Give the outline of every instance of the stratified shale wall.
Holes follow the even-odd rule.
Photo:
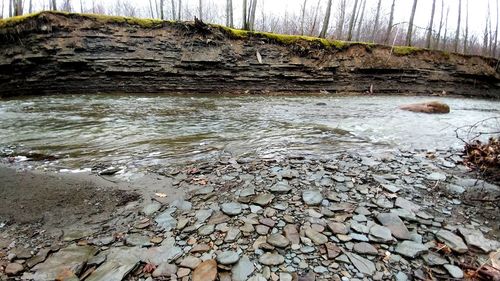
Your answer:
[[[196,23],[176,23],[100,16],[44,12],[24,19],[13,20],[0,24],[0,96],[34,95],[55,93],[78,94],[105,92],[168,93],[186,92],[261,93],[287,92],[308,93],[323,91],[334,92],[367,92],[372,88],[374,93],[429,94],[447,93],[469,96],[500,97],[500,78],[497,59],[444,53],[433,51],[355,43],[328,43],[324,40],[257,33],[238,32],[221,27]]]

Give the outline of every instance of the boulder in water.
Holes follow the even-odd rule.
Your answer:
[[[411,104],[400,106],[400,109],[414,112],[427,113],[442,114],[449,113],[450,111],[450,107],[446,104],[436,101],[432,101],[428,102],[425,102],[421,103]]]

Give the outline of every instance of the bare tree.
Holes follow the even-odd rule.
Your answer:
[[[149,5],[151,18],[155,18],[154,11],[153,12],[153,7],[152,0],[149,0]]]
[[[445,22],[445,32],[443,38],[443,45],[442,50],[446,50],[446,48],[448,37],[448,23],[449,13],[450,9],[448,5],[447,10]]]
[[[460,31],[461,17],[461,6],[462,0],[459,0],[458,15],[457,29],[456,29],[454,45],[454,51],[457,52],[458,52],[458,48],[460,35]]]
[[[328,2],[322,28],[319,37],[322,38],[326,38],[326,34],[328,29],[331,13],[332,4],[332,0],[328,0]]]
[[[408,29],[406,37],[406,45],[408,46],[412,46],[413,27],[413,24],[416,11],[417,5],[418,0],[414,0],[411,14],[409,23],[408,25]]]
[[[340,13],[339,20],[338,20],[336,33],[337,33],[336,37],[339,39],[341,39],[343,35],[343,30],[345,18],[346,0],[341,0],[339,5],[340,5],[339,9]]]
[[[435,48],[438,49],[439,47],[440,40],[441,38],[441,34],[443,26],[444,14],[444,0],[441,0],[441,8],[440,21],[439,26],[438,33],[436,37],[436,41]]]
[[[84,11],[83,0],[80,0],[80,12],[83,13]]]
[[[358,0],[355,0],[354,5],[351,16],[349,24],[348,34],[347,39],[347,41],[351,41],[353,33],[353,30],[355,22],[356,13],[358,4]]]
[[[63,10],[61,11],[71,12],[72,10],[72,6],[70,0],[64,0],[61,8]]]
[[[382,0],[379,0],[378,3],[376,13],[375,20],[372,33],[371,41],[374,42],[376,38],[376,35],[378,31],[379,19],[380,15],[381,5]]]
[[[315,33],[316,28],[318,20],[319,9],[321,1],[322,0],[318,0],[318,2],[316,6],[313,18],[313,22],[311,26],[311,31],[310,29],[309,35],[311,35]]]
[[[13,1],[15,0],[8,0],[9,2],[9,17],[12,17],[13,15]]]
[[[180,20],[181,20],[182,16],[182,0],[178,0],[178,14],[177,19]]]
[[[231,27],[232,29],[233,25],[233,7],[232,0],[226,0],[226,26]]]
[[[199,14],[199,19],[202,20],[203,20],[203,1],[201,0],[199,0],[199,4],[198,6],[199,12],[198,10]]]
[[[497,48],[498,38],[499,20],[499,0],[496,0],[496,16],[497,22],[496,20],[495,37],[493,47],[493,57],[497,57]]]
[[[365,12],[366,4],[366,0],[362,0],[363,2],[362,9],[360,10],[361,12],[359,19],[359,21],[356,33],[355,39],[356,41],[360,41],[360,35],[363,22],[363,20]]]
[[[29,12],[30,14],[33,13],[33,5],[32,0],[29,0]]]
[[[160,12],[160,19],[164,20],[165,19],[164,14],[164,0],[160,0],[160,8],[159,6]]]
[[[435,12],[436,0],[433,0],[432,5],[431,18],[429,24],[428,30],[427,31],[426,44],[426,48],[430,49],[431,45],[432,31],[433,33],[434,18]]]
[[[242,18],[243,22],[242,29],[247,30],[248,30],[248,26],[247,11],[247,0],[243,0],[243,6],[242,8],[243,12],[243,16]]]
[[[463,53],[466,54],[468,50],[469,31],[469,0],[466,0],[466,17],[465,30],[464,47]]]
[[[251,0],[250,8],[248,16],[248,24],[249,30],[253,31],[254,29],[255,19],[257,3],[257,0]]]
[[[390,39],[393,27],[394,16],[395,6],[395,1],[397,0],[393,0],[391,7],[391,9],[388,26],[387,29],[386,36],[385,34],[384,44],[388,44]]]
[[[176,13],[175,0],[171,0],[171,6],[172,20],[175,20],[176,18]]]
[[[300,29],[301,35],[304,35],[304,30],[305,16],[307,1],[308,0],[304,0],[303,4],[301,8],[301,20],[300,25],[301,23]]]
[[[14,0],[14,16],[19,16],[23,14],[23,1],[21,0]]]
[[[5,1],[2,0],[2,6],[1,10],[0,19],[3,19],[3,17],[5,9]]]
[[[57,10],[57,5],[56,0],[51,0],[52,6],[52,10]]]

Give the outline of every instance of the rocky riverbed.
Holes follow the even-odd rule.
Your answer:
[[[22,224],[12,221],[0,223],[0,280],[290,280],[383,280],[487,278],[498,275],[500,258],[499,187],[476,179],[460,162],[461,156],[455,151],[396,151],[373,154],[340,153],[335,157],[301,157],[274,159],[224,157],[183,167],[156,170],[154,178],[162,184],[140,186],[148,192],[116,205],[106,218],[87,212],[77,221],[68,221],[60,228],[48,228],[43,220]],[[97,208],[99,201],[81,207],[87,210]],[[116,180],[108,176],[107,182]],[[59,218],[71,217],[69,213]]]

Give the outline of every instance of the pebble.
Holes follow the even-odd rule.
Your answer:
[[[193,272],[192,277],[192,281],[212,281],[216,280],[217,274],[217,262],[212,259],[208,259],[210,260],[206,260],[196,267],[196,268]]]
[[[231,202],[229,203],[225,203],[221,205],[221,209],[224,214],[228,215],[233,216],[241,214],[242,210],[242,205],[239,203],[235,202]]]
[[[455,278],[460,279],[464,277],[464,274],[462,270],[458,267],[454,265],[449,264],[445,264],[444,267],[453,278]]]
[[[323,196],[322,196],[320,191],[318,190],[305,190],[307,191],[303,191],[302,196],[303,201],[308,205],[317,205],[321,204],[322,200],[323,200]]]
[[[237,252],[233,251],[224,251],[218,254],[217,255],[217,262],[224,265],[230,265],[235,263],[239,260],[239,256]]]
[[[5,273],[9,276],[13,276],[17,275],[23,271],[24,269],[23,265],[16,263],[10,263],[6,266],[5,271]]]
[[[267,243],[279,248],[283,248],[287,247],[290,243],[290,241],[284,236],[278,233],[274,233],[276,234],[271,234],[267,239]]]
[[[272,266],[276,266],[284,263],[285,259],[284,257],[279,254],[273,253],[265,253],[259,257],[259,262],[264,265]]]

